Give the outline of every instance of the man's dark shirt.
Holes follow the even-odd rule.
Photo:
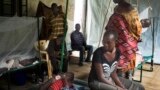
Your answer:
[[[77,48],[82,46],[86,46],[86,42],[84,37],[82,33],[78,31],[75,30],[75,31],[71,33],[71,45],[72,49],[77,49]]]

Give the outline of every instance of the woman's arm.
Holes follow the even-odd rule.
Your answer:
[[[117,65],[116,67],[112,74],[111,73],[111,78],[112,78],[116,85],[124,89],[125,89],[124,85],[121,83],[117,75]]]
[[[107,84],[113,85],[114,87],[114,84],[105,78],[102,67],[102,64],[94,62],[94,64],[98,78],[101,82],[103,82]]]

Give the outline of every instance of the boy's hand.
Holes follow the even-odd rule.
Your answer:
[[[56,75],[55,78],[57,80],[61,79],[62,77],[60,75]]]

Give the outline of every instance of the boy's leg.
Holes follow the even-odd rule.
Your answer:
[[[83,53],[84,51],[83,46],[81,47],[79,47],[80,54],[79,55],[79,66],[83,66]]]

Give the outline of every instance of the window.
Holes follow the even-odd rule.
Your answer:
[[[27,16],[27,0],[0,0],[0,16],[15,16],[13,15],[22,16]]]

